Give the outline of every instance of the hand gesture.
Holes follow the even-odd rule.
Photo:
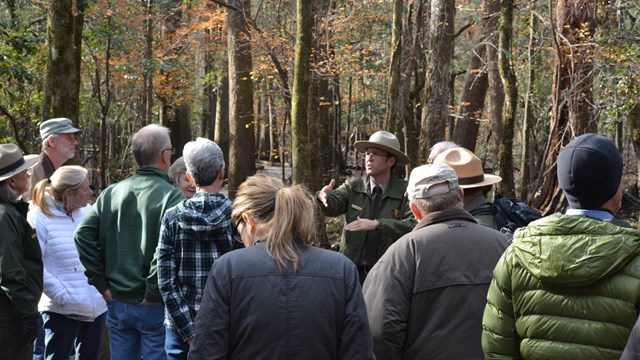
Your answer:
[[[318,200],[320,200],[325,207],[328,207],[327,200],[328,195],[332,192],[335,186],[335,181],[336,180],[332,179],[329,184],[323,187],[320,191],[317,196]]]

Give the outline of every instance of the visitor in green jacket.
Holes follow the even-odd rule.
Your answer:
[[[557,214],[540,219],[516,231],[511,245],[497,264],[489,290],[483,320],[482,346],[486,359],[619,359],[638,315],[637,310],[640,306],[640,233],[636,230],[614,225],[614,212],[620,207],[622,198],[622,158],[614,144],[605,137],[593,134],[585,134],[576,138],[559,152],[557,164],[557,178],[570,207],[565,214]]]
[[[317,195],[323,214],[327,216],[338,216],[346,213],[346,219],[339,250],[355,263],[358,269],[361,283],[364,282],[367,273],[384,253],[390,245],[406,233],[410,232],[417,223],[410,209],[406,195],[407,181],[392,176],[395,166],[403,166],[409,163],[409,158],[400,151],[400,145],[396,136],[386,131],[379,131],[370,136],[369,141],[357,141],[354,145],[357,151],[364,154],[366,176],[349,179],[335,190],[335,180],[331,180],[330,184],[322,188]]]
[[[37,306],[43,291],[43,267],[41,250],[34,231],[27,221],[28,202],[18,201],[18,197],[28,189],[31,170],[38,160],[38,155],[29,155],[23,156],[18,146],[11,144],[1,144],[0,149],[0,232],[1,236],[0,241],[0,359],[24,360],[32,358],[33,343],[40,325]]]
[[[167,128],[154,124],[141,128],[131,139],[131,149],[138,167],[134,175],[112,185],[103,191],[76,230],[74,238],[80,259],[89,281],[103,296],[108,305],[107,322],[110,334],[111,359],[157,359],[166,358],[164,347],[165,340],[164,309],[157,279],[157,266],[155,256],[162,218],[165,212],[185,198],[184,194],[171,184],[167,174],[173,149]]]

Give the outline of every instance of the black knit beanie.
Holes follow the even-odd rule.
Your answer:
[[[557,164],[557,175],[560,186],[571,208],[592,210],[597,209],[616,194],[621,180],[623,163],[619,152],[611,140],[603,136],[592,134],[583,134],[572,141],[559,152]]]

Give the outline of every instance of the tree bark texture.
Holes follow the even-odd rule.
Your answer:
[[[402,117],[403,106],[400,94],[401,91],[400,84],[402,72],[403,50],[403,15],[405,7],[405,0],[394,0],[394,9],[392,29],[391,50],[391,60],[389,70],[389,77],[387,96],[387,111],[385,120],[384,129],[391,132],[396,132],[399,127]]]
[[[487,123],[483,121],[485,100],[489,85],[486,63],[487,59],[487,39],[491,37],[497,28],[497,22],[494,15],[481,25],[475,25],[475,32],[477,32],[475,45],[471,54],[460,99],[458,114],[452,139],[461,146],[475,152],[480,124]],[[495,0],[484,0],[482,13],[486,16],[490,16],[499,12],[499,2]]]
[[[405,44],[410,45],[410,49],[405,46],[404,56],[408,60],[403,62],[403,72],[408,76],[402,79],[403,113],[402,121],[404,136],[404,147],[406,155],[410,158],[410,164],[407,165],[406,173],[410,173],[411,169],[419,165],[418,148],[419,147],[421,114],[419,110],[421,109],[421,100],[420,95],[423,90],[425,81],[424,69],[425,67],[425,55],[423,50],[424,36],[424,29],[428,23],[428,16],[425,16],[424,10],[426,6],[424,0],[410,3],[403,28],[404,30]]]
[[[215,84],[212,83],[212,81],[208,81],[204,87],[203,92],[203,108],[202,121],[201,136],[210,139],[214,139],[215,135],[215,120],[217,109],[216,110],[217,100],[217,93]],[[215,57],[213,53],[204,46],[204,65],[203,63],[205,77],[207,76],[215,71]],[[210,37],[210,33],[206,32],[208,37]]]
[[[540,174],[542,185],[538,195],[534,200],[534,206],[541,210],[543,214],[554,213],[561,204],[562,194],[557,183],[556,166],[557,156],[560,149],[575,137],[584,133],[597,131],[597,125],[593,110],[593,94],[592,90],[593,76],[593,66],[594,36],[597,28],[596,19],[596,9],[597,3],[586,0],[560,0],[556,2],[555,17],[552,22],[554,35],[554,72],[552,90],[552,111],[549,138],[545,152],[544,170]]]
[[[629,127],[631,139],[636,157],[636,183],[640,183],[640,154],[640,134],[640,102],[636,102],[630,110],[627,116],[627,123]]]
[[[499,153],[500,139],[503,129],[502,117],[505,98],[505,94],[503,85],[498,68],[498,34],[496,33],[488,39],[486,51],[487,61],[489,93],[488,112],[488,121],[486,124],[489,128],[487,132],[487,138],[485,142],[488,146],[486,148],[487,157],[496,160],[489,167],[493,170],[497,165],[497,161]]]
[[[146,9],[146,15],[147,17],[144,23],[145,48],[144,53],[144,69],[143,84],[144,90],[142,96],[142,107],[141,128],[152,122],[153,102],[153,50],[154,22],[153,15],[154,5],[153,0],[147,0]]]
[[[223,152],[225,161],[228,170],[230,166],[229,159],[230,134],[229,127],[229,80],[228,75],[224,74],[218,77],[216,87],[217,99],[215,119],[215,129],[214,140],[220,147]]]
[[[446,118],[449,114],[448,105],[450,76],[449,69],[453,52],[455,5],[454,0],[431,0],[431,13],[429,27],[427,56],[428,56],[421,122],[420,151],[419,150],[420,163],[427,163],[427,149],[437,142],[445,139],[445,130]]]
[[[505,94],[505,100],[502,113],[503,131],[501,135],[501,141],[499,149],[499,174],[503,179],[497,186],[497,193],[506,196],[515,196],[515,191],[513,169],[513,145],[515,117],[517,108],[517,101],[518,93],[515,73],[511,63],[513,27],[513,0],[500,0],[501,12],[498,30],[499,35],[498,62],[498,67]]]
[[[534,116],[532,99],[536,73],[534,65],[538,49],[537,38],[538,21],[536,13],[537,9],[536,2],[532,1],[529,5],[530,16],[529,21],[529,37],[527,70],[527,77],[526,92],[524,102],[522,132],[522,149],[520,179],[520,198],[524,200],[528,200],[530,187],[537,172],[536,165],[532,151],[533,136],[532,127],[534,123]]]
[[[229,114],[230,136],[229,175],[229,196],[233,198],[240,184],[249,176],[255,174],[255,126],[253,112],[253,87],[251,75],[252,67],[252,54],[248,24],[250,18],[251,0],[234,0],[230,2],[237,10],[228,9],[228,44],[229,78]]]
[[[79,100],[81,53],[82,35],[84,19],[84,10],[86,3],[82,0],[50,0],[47,22],[47,34],[49,54],[44,96],[43,113],[44,120],[55,117],[66,117],[71,119],[76,125],[79,119]]]
[[[306,184],[310,183],[311,158],[309,153],[308,112],[310,79],[309,81],[311,48],[312,44],[313,16],[313,2],[304,0],[297,0],[297,25],[296,34],[292,104],[292,164],[293,182],[297,184]]]

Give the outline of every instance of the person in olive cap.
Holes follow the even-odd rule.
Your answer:
[[[22,199],[26,201],[30,200],[33,189],[40,180],[50,178],[56,169],[60,167],[75,156],[78,141],[76,134],[82,131],[74,126],[72,120],[65,118],[53,118],[41,123],[39,127],[42,140],[42,151],[39,155],[38,161],[33,168],[33,173],[30,180],[30,185],[27,191],[22,195]]]
[[[512,243],[496,266],[492,283],[489,289],[483,320],[482,346],[486,358],[555,359],[619,359],[638,315],[637,310],[640,306],[640,233],[636,230],[615,225],[613,213],[620,207],[622,196],[622,157],[613,143],[605,137],[593,134],[585,134],[576,138],[559,152],[557,164],[557,175],[560,187],[571,208],[564,214],[554,214],[533,222],[515,232]]]
[[[357,151],[364,154],[366,177],[357,177],[349,179],[334,191],[335,180],[331,180],[330,184],[324,187],[316,195],[325,216],[338,216],[346,213],[346,219],[339,250],[353,261],[358,268],[361,283],[368,272],[391,244],[414,227],[416,222],[411,212],[405,192],[408,183],[391,175],[396,165],[402,166],[409,163],[409,158],[400,151],[400,144],[395,135],[385,131],[379,131],[370,136],[369,141],[357,141],[354,145]]]

